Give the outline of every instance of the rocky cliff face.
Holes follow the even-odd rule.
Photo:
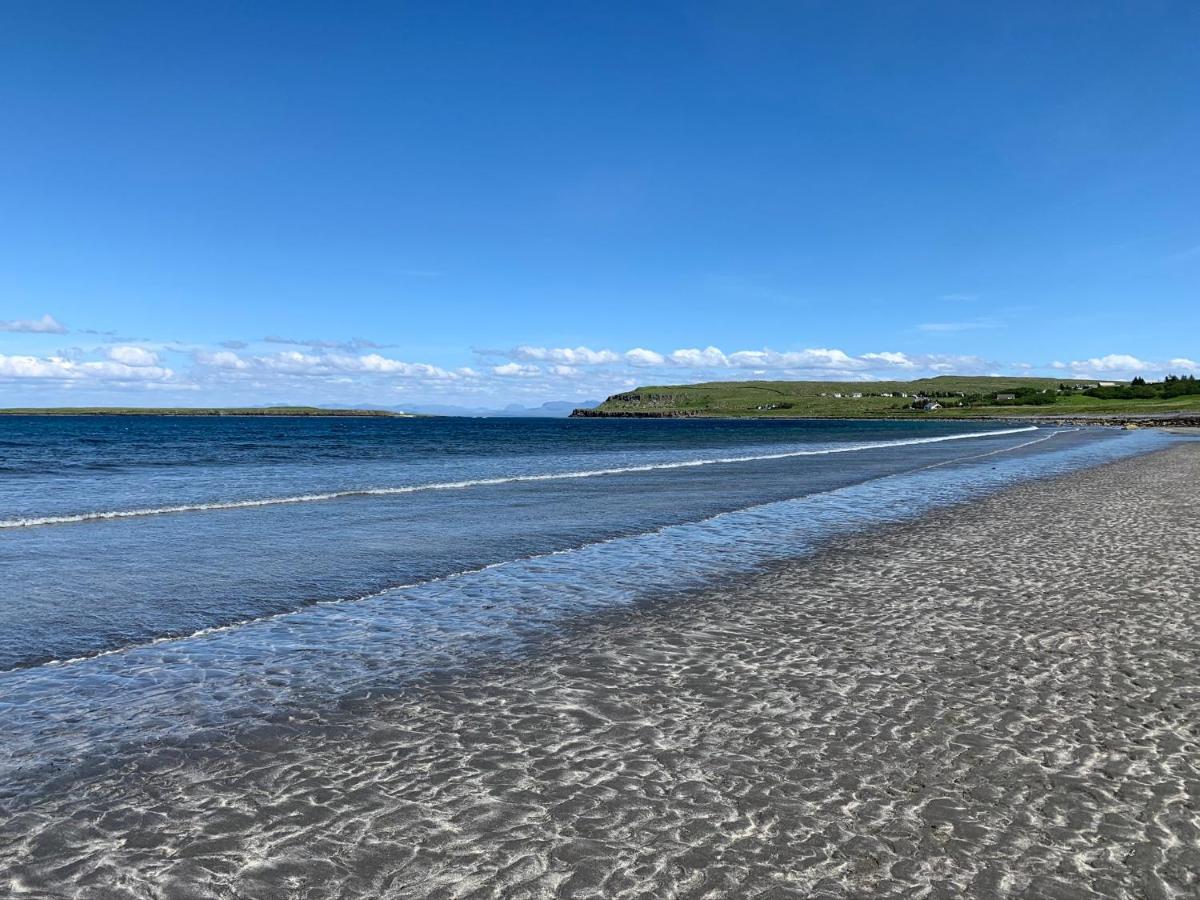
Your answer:
[[[626,410],[616,409],[612,410],[596,409],[575,409],[569,417],[620,418],[682,418],[697,417],[703,414],[697,411],[687,410]]]
[[[695,417],[703,413],[693,410],[681,410],[676,407],[686,399],[684,395],[668,392],[646,391],[633,391],[615,394],[608,397],[599,408],[589,409],[576,409],[571,413],[571,417],[671,418]]]

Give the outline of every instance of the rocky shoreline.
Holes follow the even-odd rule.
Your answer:
[[[717,418],[723,418],[719,416],[712,416],[700,412],[687,410],[626,411],[613,411],[594,409],[577,408],[570,413],[570,418],[652,418],[656,419],[669,418],[698,418],[702,417]]]
[[[1051,425],[1100,426],[1129,428],[1134,427],[1161,428],[1200,428],[1200,415],[1182,413],[1159,415],[1135,415],[1119,414],[1084,416],[1054,417],[1038,417],[1029,419],[1036,424]]]

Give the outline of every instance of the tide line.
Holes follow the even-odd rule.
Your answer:
[[[204,627],[189,633],[164,635],[126,645],[77,656],[46,660],[31,666],[24,666],[0,671],[0,676],[46,668],[77,665],[105,657],[120,656],[163,644],[175,644],[307,614],[316,608],[341,606],[375,599],[433,585],[453,582],[478,575],[489,570],[574,554],[589,548],[620,543],[652,536],[686,525],[703,525],[753,510],[843,492],[848,487],[840,487],[788,500],[752,504],[748,507],[717,513],[695,521],[660,526],[641,533],[606,537],[576,545],[493,562],[420,580],[389,585],[363,594],[319,600],[296,608]],[[959,457],[915,470],[920,471],[947,464],[967,462],[980,458],[1013,451],[1048,440],[1063,432],[1056,431],[1038,439],[980,454]],[[911,473],[884,476],[881,480],[894,479]]]
[[[845,446],[741,456],[733,456],[564,472],[526,474],[401,486],[354,489],[280,497],[174,505],[158,507],[30,517],[0,520],[0,529],[23,528],[186,513],[240,509],[319,502],[358,497],[390,496],[437,490],[457,490],[514,483],[567,480],[707,466],[776,460],[789,458],[826,455],[988,437],[1003,436],[1038,430],[1035,425],[1017,428],[891,441],[869,442]]]

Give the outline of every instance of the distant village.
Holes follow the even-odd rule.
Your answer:
[[[936,411],[947,406],[958,407],[977,405],[1002,405],[1023,403],[1053,402],[1053,396],[1062,393],[1082,392],[1099,388],[1117,386],[1115,381],[1068,383],[1060,384],[1057,391],[1047,388],[1024,388],[1017,390],[998,392],[994,394],[971,394],[961,391],[927,392],[823,392],[818,395],[823,398],[856,400],[869,397],[910,399],[910,408],[925,411]],[[761,411],[777,408],[779,404],[771,404],[758,407]]]

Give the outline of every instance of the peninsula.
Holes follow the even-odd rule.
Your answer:
[[[985,418],[1000,417],[1090,419],[1121,423],[1142,419],[1173,420],[1181,417],[1200,421],[1200,383],[1191,377],[1168,376],[1163,382],[1149,383],[1137,378],[1131,383],[1073,379],[948,375],[909,381],[737,381],[643,387],[610,396],[596,408],[574,410],[573,417],[677,418],[682,417],[843,418]]]
[[[416,414],[370,409],[329,409],[306,406],[271,406],[267,407],[71,407],[45,408],[0,408],[0,415],[45,416],[244,416],[267,417],[385,417],[413,418]]]

